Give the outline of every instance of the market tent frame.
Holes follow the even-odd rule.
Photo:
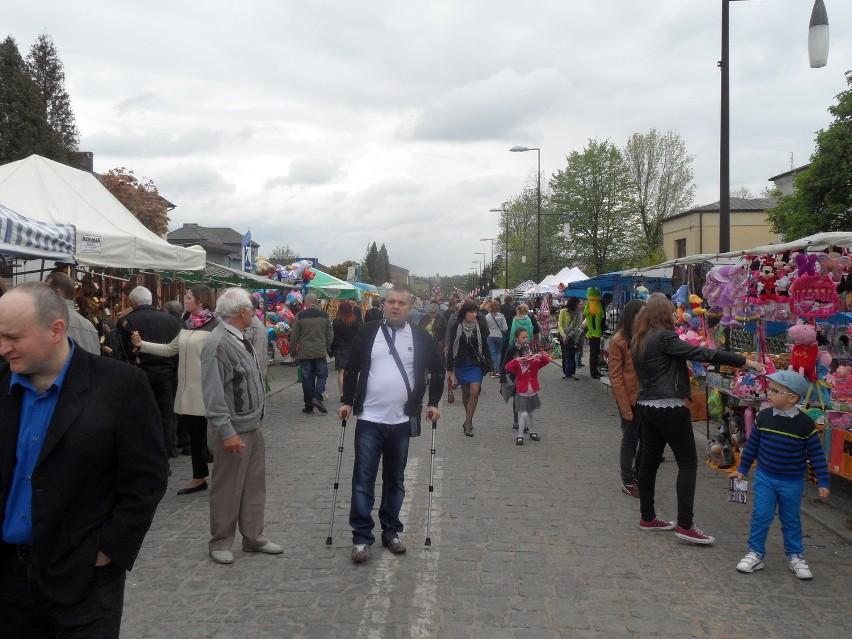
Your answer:
[[[195,284],[213,284],[212,288],[219,288],[223,285],[230,287],[240,287],[252,290],[265,290],[269,289],[286,290],[300,290],[300,286],[260,276],[253,273],[245,272],[234,269],[208,261],[203,270],[157,270],[153,273],[166,280],[178,280]]]
[[[53,260],[58,262],[73,263],[76,250],[76,227],[72,224],[50,224],[23,216],[0,204],[0,254],[29,259]]]
[[[77,232],[77,242],[74,256],[79,266],[144,269],[160,269],[201,270],[205,268],[206,254],[203,249],[191,249],[170,244],[149,230],[102,185],[95,175],[36,155],[0,166],[0,201],[20,215],[37,219],[49,224],[74,224]]]

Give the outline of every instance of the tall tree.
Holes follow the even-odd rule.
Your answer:
[[[25,63],[18,50],[15,40],[9,35],[0,45],[0,164],[22,159],[34,154],[52,157],[56,146],[56,141],[45,116],[39,88],[30,76]]]
[[[378,258],[379,263],[384,274],[384,279],[382,283],[390,282],[391,275],[389,258],[387,250],[384,242],[379,249]]]
[[[100,176],[101,181],[105,188],[141,221],[145,227],[159,236],[164,236],[168,231],[168,205],[166,200],[159,196],[158,190],[152,179],[141,183],[132,172],[122,167],[111,170],[106,174]]]
[[[817,132],[816,149],[806,170],[798,174],[795,181],[796,191],[791,195],[781,197],[776,207],[767,210],[766,217],[775,232],[783,234],[788,241],[822,231],[849,230],[852,226],[852,71],[847,71],[846,77],[849,88],[837,96],[837,103],[829,107],[828,111],[834,118],[828,129]]]
[[[379,261],[378,247],[374,241],[370,246],[364,260],[367,267],[367,271],[370,279],[368,280],[373,284],[379,286],[384,283],[382,279],[383,273],[380,272],[381,268]]]
[[[62,63],[51,38],[45,34],[41,34],[31,48],[27,60],[27,67],[30,75],[40,90],[42,102],[42,111],[55,137],[55,149],[53,159],[60,161],[66,161],[70,153],[78,150],[79,135],[69,97],[65,87],[65,76]]]
[[[283,246],[277,245],[270,254],[267,259],[274,264],[280,264],[285,266],[291,264],[300,255],[287,245]]]
[[[642,234],[638,238],[637,254],[664,260],[662,220],[669,215],[688,209],[694,198],[693,172],[691,166],[693,157],[687,154],[685,143],[678,133],[671,131],[662,134],[652,128],[648,134],[635,133],[629,138],[622,152],[629,180],[628,207],[640,222]]]
[[[566,212],[570,214],[572,249],[575,258],[597,274],[609,271],[618,266],[626,251],[631,223],[628,204],[630,191],[630,180],[621,152],[609,141],[590,140],[587,147],[581,152],[571,152],[567,157],[567,166],[553,175],[550,181],[552,207],[557,210]]]

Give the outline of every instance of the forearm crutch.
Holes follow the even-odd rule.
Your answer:
[[[425,546],[431,546],[431,535],[430,537],[431,527],[432,499],[434,490],[433,481],[435,457],[435,444],[437,425],[437,420],[432,421],[431,461],[430,462],[430,473],[428,493],[427,522],[427,529],[425,542]]]
[[[332,534],[336,504],[337,492],[338,492],[341,467],[346,424],[346,419],[342,419],[341,428],[340,440],[338,448],[338,455],[336,475],[333,488],[334,491],[332,505],[331,516],[328,529],[328,535],[326,541],[326,545],[332,545]]]

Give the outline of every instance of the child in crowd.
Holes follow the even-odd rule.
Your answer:
[[[767,376],[767,397],[771,407],[764,409],[757,415],[754,428],[742,453],[740,465],[729,477],[741,479],[747,474],[755,458],[759,461],[753,484],[754,501],[748,544],[749,551],[735,567],[739,572],[751,573],[764,567],[765,543],[777,507],[789,567],[798,579],[812,579],[813,575],[804,559],[800,510],[803,493],[803,479],[809,458],[818,480],[820,498],[825,499],[829,497],[829,477],[828,466],[814,422],[808,415],[798,409],[796,405],[808,392],[810,383],[800,374],[785,370]]]
[[[541,402],[538,396],[539,387],[538,376],[538,370],[545,366],[552,360],[543,352],[532,355],[529,345],[529,332],[524,328],[517,328],[515,335],[515,345],[507,350],[505,371],[514,377],[515,386],[514,409],[517,415],[519,430],[516,440],[517,445],[523,445],[523,433],[529,431],[531,440],[539,441],[540,437],[536,430],[534,420],[534,411],[541,407]]]

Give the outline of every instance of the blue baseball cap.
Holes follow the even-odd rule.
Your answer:
[[[788,370],[782,370],[765,376],[799,396],[801,400],[805,399],[810,388],[811,384],[805,377],[798,373]]]

